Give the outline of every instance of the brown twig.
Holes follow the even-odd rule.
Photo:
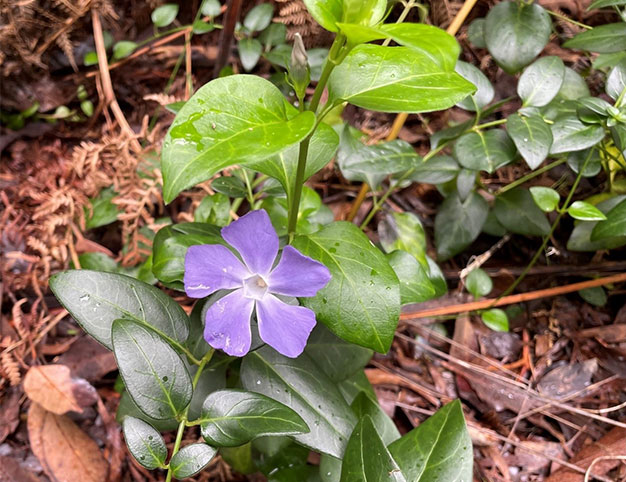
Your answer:
[[[224,27],[220,35],[220,44],[218,56],[214,68],[213,75],[214,79],[218,77],[220,72],[227,62],[230,54],[235,26],[239,16],[242,4],[242,0],[230,0],[226,13],[224,23]]]
[[[402,320],[417,319],[450,315],[481,310],[498,306],[503,306],[571,293],[584,289],[592,288],[620,282],[626,282],[626,273],[622,273],[616,275],[567,285],[558,287],[532,291],[532,292],[506,296],[499,299],[489,299],[473,302],[447,306],[426,310],[407,312],[401,313],[400,318]]]

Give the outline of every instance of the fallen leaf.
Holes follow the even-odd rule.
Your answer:
[[[576,334],[583,338],[599,338],[608,343],[614,343],[626,341],[626,324],[614,324],[600,327],[596,327],[582,330]]]
[[[31,472],[22,467],[18,461],[10,457],[0,456],[0,480],[4,482],[39,482],[40,478],[35,475]]]
[[[30,368],[26,374],[24,381],[24,389],[28,397],[33,401],[41,405],[44,409],[57,414],[63,414],[71,411],[82,412],[82,409],[75,397],[74,392],[74,382],[70,375],[70,369],[63,365],[47,365],[45,366],[34,366]]]
[[[28,421],[27,425],[32,451],[39,460],[47,475],[55,482],[75,481],[88,482],[101,482],[106,480],[108,471],[108,463],[103,456],[97,444],[66,416],[55,414],[45,410],[38,403],[32,403],[28,413]]]
[[[580,363],[575,363],[558,366],[542,377],[537,386],[538,391],[544,395],[557,399],[563,398],[580,391],[589,386],[592,380],[592,376],[596,373],[598,366],[597,360],[593,358]]]
[[[58,363],[68,366],[71,370],[72,376],[85,379],[91,382],[99,380],[105,375],[117,368],[113,353],[97,342],[90,337],[84,336],[71,345],[68,351],[58,359]]]
[[[19,423],[19,415],[21,392],[17,387],[13,387],[7,390],[7,395],[0,404],[0,444],[5,440],[7,436],[14,432]],[[0,480],[4,480],[1,477]]]

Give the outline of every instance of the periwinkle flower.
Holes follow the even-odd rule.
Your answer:
[[[306,307],[289,305],[274,295],[282,295],[290,297],[312,297],[328,283],[331,277],[329,270],[322,264],[304,255],[291,246],[286,246],[277,265],[273,268],[278,252],[279,240],[266,212],[260,210],[248,213],[221,230],[222,238],[239,253],[243,262],[228,248],[222,245],[198,245],[189,247],[185,259],[184,287],[187,295],[194,298],[203,298],[219,290],[234,290],[211,305],[206,313],[204,337],[213,348],[220,349],[232,356],[243,356],[250,350],[251,342],[250,318],[255,308],[260,338],[286,357],[297,357],[302,353],[309,335],[316,323],[314,312]]]

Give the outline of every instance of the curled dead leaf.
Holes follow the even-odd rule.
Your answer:
[[[109,467],[97,444],[66,416],[54,414],[44,409],[36,403],[32,403],[28,413],[28,430],[32,451],[39,460],[46,473],[53,482],[77,481],[86,482],[101,482],[106,480]]]

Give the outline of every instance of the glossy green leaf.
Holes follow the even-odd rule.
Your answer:
[[[420,158],[410,144],[401,140],[394,140],[372,145],[365,145],[348,132],[348,127],[343,132],[340,147],[337,156],[337,160],[342,176],[351,181],[360,181],[368,183],[373,188],[378,188],[387,175],[404,172],[417,163]]]
[[[462,61],[458,61],[455,69],[457,73],[477,87],[477,91],[469,97],[458,103],[457,106],[469,111],[476,111],[476,108],[481,109],[487,105],[493,100],[495,93],[494,89],[489,80],[478,68],[471,64]]]
[[[398,465],[382,441],[370,416],[366,414],[356,426],[348,443],[342,465],[341,482],[407,482]]]
[[[201,435],[208,444],[218,447],[231,447],[243,445],[260,436],[269,435],[292,435],[310,432],[309,428],[302,418],[290,408],[262,394],[234,389],[226,389],[211,393],[206,399],[203,405],[201,417],[195,422],[201,422]]]
[[[576,219],[586,221],[602,221],[608,218],[597,208],[591,204],[583,201],[575,201],[568,209],[567,211],[569,215]]]
[[[84,330],[105,346],[111,350],[111,326],[114,320],[120,318],[131,319],[147,327],[172,341],[185,342],[189,332],[189,323],[186,314],[178,304],[159,289],[125,275],[84,270],[71,270],[56,274],[50,280],[50,287],[57,298]]]
[[[529,4],[514,2],[501,2],[491,9],[487,15],[484,29],[487,48],[501,67],[509,73],[516,73],[531,62],[543,49],[547,43],[551,32],[552,23],[548,14],[541,6],[535,3]]]
[[[487,273],[480,268],[475,268],[470,272],[465,281],[465,285],[468,291],[476,298],[486,296],[493,290],[493,282]]]
[[[211,461],[217,453],[216,449],[203,443],[194,443],[184,447],[171,458],[170,467],[175,478],[182,479],[192,477],[204,469]]]
[[[92,229],[110,224],[117,220],[118,208],[115,204],[112,203],[112,200],[117,194],[112,187],[101,190],[97,197],[90,199],[91,209],[85,208],[86,224],[86,229]]]
[[[550,224],[542,210],[538,207],[529,191],[522,188],[515,188],[504,193],[497,197],[494,207],[494,212],[498,221],[509,231],[518,234],[533,236],[544,236],[548,234],[550,230]]]
[[[585,31],[577,35],[562,45],[567,48],[585,50],[598,53],[609,53],[618,52],[626,50],[626,23],[614,23],[597,26],[590,30]]]
[[[464,168],[460,170],[460,171],[456,179],[456,186],[457,192],[461,200],[464,201],[475,187],[478,171]]]
[[[518,114],[514,114],[508,117],[506,127],[507,132],[525,161],[529,167],[533,170],[540,166],[542,162],[546,159],[553,141],[551,127],[538,115],[533,115],[526,117]]]
[[[602,167],[602,160],[599,155],[598,150],[594,148],[572,152],[568,154],[567,161],[568,166],[577,174],[579,173],[581,169],[585,166],[584,171],[582,174],[583,177],[593,177],[601,171]],[[590,156],[592,157],[588,160],[586,159]]]
[[[481,319],[485,324],[488,327],[492,330],[502,332],[509,332],[509,321],[506,312],[498,308],[494,308],[483,312],[481,315]]]
[[[422,265],[426,266],[426,237],[424,229],[421,222],[417,216],[412,213],[394,213],[385,216],[378,226],[378,232],[381,245],[386,253],[391,253],[397,250],[402,250],[407,252],[414,256]]]
[[[591,235],[591,241],[595,241],[610,238],[626,236],[626,200],[623,200],[609,211],[606,215],[607,219],[604,221],[600,221],[594,228]]]
[[[113,48],[113,59],[122,59],[129,56],[137,47],[137,43],[130,41],[120,41],[115,44]]]
[[[148,423],[160,432],[175,431],[179,424],[177,420],[173,418],[162,420],[155,419],[148,416],[140,410],[130,396],[128,391],[124,390],[121,395],[116,414],[116,419],[121,425],[126,417],[135,417]]]
[[[165,283],[170,283],[172,287],[183,290],[182,282],[184,274],[184,261],[187,250],[190,246],[205,244],[224,244],[219,227],[203,223],[181,223],[164,227],[158,231],[153,243],[153,261],[152,270],[157,279]]]
[[[270,48],[274,46],[285,44],[286,40],[287,30],[286,25],[281,23],[272,23],[269,27],[264,30],[259,36],[259,40],[263,43],[266,49]]]
[[[257,39],[246,37],[248,38],[241,39],[238,44],[239,56],[243,67],[246,72],[251,71],[257,64],[261,56],[263,49],[262,44]],[[272,6],[269,4],[262,4],[261,6]]]
[[[565,73],[562,86],[557,95],[557,99],[576,100],[582,97],[585,97],[591,95],[589,89],[585,81],[580,74],[568,67],[565,67]]]
[[[614,100],[617,100],[626,88],[626,60],[623,60],[611,69],[607,77],[605,89],[607,94]]]
[[[435,219],[435,243],[439,261],[444,261],[459,253],[469,246],[479,235],[486,220],[489,208],[487,202],[478,194],[474,192],[469,195],[465,201],[461,201],[457,193],[451,195],[443,202]]]
[[[443,407],[432,416],[398,440],[389,445],[388,449],[407,479],[412,482],[451,481],[472,481],[473,474],[472,443],[466,427],[460,402],[457,400]]]
[[[471,22],[468,28],[468,38],[471,44],[477,48],[486,48],[487,46],[485,39],[484,31],[486,22],[485,18],[477,18]]]
[[[151,15],[151,19],[153,23],[156,27],[164,27],[170,25],[175,19],[177,15],[179,10],[179,5],[172,3],[168,3],[158,7],[152,11]]]
[[[212,18],[220,15],[221,11],[221,3],[217,0],[203,0],[201,7],[201,11],[202,15],[211,17]]]
[[[319,230],[321,228],[320,223],[316,221],[316,216],[327,209],[327,206],[323,205],[319,196],[314,190],[304,186],[298,212],[296,227],[296,233],[301,234],[309,234]],[[282,197],[267,197],[262,201],[261,208],[266,210],[276,231],[279,236],[287,235],[288,231],[288,202],[286,198]],[[331,223],[334,219],[334,215],[330,220]]]
[[[614,142],[616,147],[622,152],[622,157],[626,160],[626,124],[619,124],[610,128],[612,138]]]
[[[287,104],[281,92],[268,81],[256,76],[244,75],[234,75],[211,81],[197,91],[179,112],[165,138],[162,151],[162,167],[164,182],[164,201],[171,202],[180,191],[210,178],[213,174],[230,165],[252,163],[271,157],[286,148],[303,140],[311,131],[315,122],[315,116],[310,111],[298,114],[295,108]],[[248,95],[254,93],[253,99]]]
[[[182,359],[166,341],[153,331],[134,321],[121,319],[114,321],[111,330],[113,349],[118,366],[128,392],[139,409],[151,417],[158,419],[165,419],[175,417],[183,412],[191,401],[193,389],[190,376]]]
[[[238,177],[232,176],[221,176],[211,181],[211,186],[213,190],[217,192],[233,198],[241,198],[245,197],[247,193],[247,189],[244,183]]]
[[[115,273],[118,272],[119,268],[118,264],[112,257],[100,252],[87,252],[89,253],[84,253],[78,256],[79,261],[82,269]]]
[[[205,196],[194,212],[194,222],[210,224],[222,227],[228,224],[230,220],[230,209],[231,205],[228,196],[220,193]]]
[[[97,65],[98,63],[98,57],[96,52],[94,51],[90,51],[85,54],[83,58],[83,65],[86,66],[90,66]]]
[[[621,6],[626,5],[626,0],[595,0],[595,1],[591,3],[587,9],[588,10],[603,8],[614,6]]]
[[[325,29],[336,33],[338,29],[336,24],[341,21],[343,13],[343,0],[303,0],[312,17]]]
[[[299,414],[310,429],[310,433],[293,436],[296,441],[314,450],[341,458],[348,439],[357,419],[335,385],[314,363],[306,353],[295,359],[285,358],[269,347],[265,346],[247,355],[242,362],[241,371],[241,380],[244,388],[263,394],[287,406]]]
[[[323,263],[331,271],[332,279],[315,297],[302,299],[303,305],[313,310],[316,314],[317,320],[326,324],[334,334],[345,340],[386,354],[391,345],[398,320],[400,304],[400,293],[398,279],[384,256],[354,224],[346,222],[335,222],[310,235],[296,237],[293,246],[304,254]]]
[[[583,289],[578,291],[579,295],[588,303],[600,307],[605,306],[608,300],[607,294],[603,287],[599,286],[600,287],[595,287]]]
[[[476,88],[456,73],[445,70],[420,52],[407,47],[386,47],[368,44],[355,47],[342,63],[332,71],[329,82],[329,100],[335,103],[345,101],[363,108],[385,112],[424,112],[444,109],[454,105],[472,93]]]
[[[244,27],[251,32],[262,31],[270,25],[273,15],[274,6],[270,3],[263,3],[252,8],[245,17],[243,23]]]
[[[342,21],[346,23],[360,24],[368,26],[375,25],[381,21],[387,8],[387,0],[342,0],[343,6],[343,10]]]
[[[164,466],[167,455],[167,448],[161,435],[154,427],[140,419],[128,416],[124,418],[122,426],[126,443],[130,452],[140,465],[150,470]]]
[[[454,146],[454,155],[461,165],[469,169],[486,171],[490,173],[512,161],[516,153],[515,146],[505,131],[501,129],[492,129],[492,130],[473,132],[464,135],[457,140]]]
[[[554,211],[558,207],[560,200],[560,196],[558,192],[551,188],[546,187],[542,186],[534,186],[529,188],[530,193],[535,203],[541,210],[545,212],[549,212]]]
[[[440,130],[434,133],[430,138],[431,150],[441,146],[445,142],[457,139],[462,135],[471,129],[473,125],[473,121],[472,119]]]
[[[487,218],[483,227],[483,232],[492,236],[499,237],[503,237],[507,232],[506,228],[500,224],[495,215],[492,208],[489,212]]]
[[[383,410],[379,403],[373,400],[364,392],[360,392],[350,406],[359,420],[363,419],[366,415],[370,417],[381,439],[386,446],[400,438],[400,434],[394,422]]]
[[[549,154],[558,154],[566,152],[583,150],[594,145],[604,138],[604,130],[602,126],[596,125],[585,125],[575,117],[566,117],[556,121],[551,127],[553,138],[553,143]]]
[[[565,73],[565,67],[562,60],[556,56],[546,56],[539,59],[526,68],[520,77],[517,89],[518,94],[522,100],[524,106],[545,106],[556,96],[562,86]]]
[[[460,168],[457,162],[453,157],[445,155],[437,155],[425,162],[419,163],[415,166],[411,178],[413,181],[432,184],[441,184],[449,181],[455,178],[458,174]]]
[[[567,243],[567,249],[571,251],[587,251],[594,252],[600,250],[605,250],[614,249],[626,245],[626,235],[614,237],[609,237],[592,241],[591,234],[598,222],[595,221],[591,222],[582,222],[576,223]],[[604,201],[600,202],[595,206],[605,215],[613,208],[626,199],[626,196],[614,196]]]
[[[364,367],[372,357],[372,351],[366,348],[350,343],[344,341],[333,334],[323,324],[318,324],[310,335],[304,352],[310,357],[333,382],[340,382],[350,377],[356,372]]]
[[[586,123],[602,123],[606,118],[610,109],[612,109],[612,105],[602,99],[594,97],[585,97],[578,100],[579,105],[577,109],[577,112],[579,119]]]
[[[374,402],[378,403],[376,394],[365,373],[364,370],[360,370],[347,379],[338,384],[339,389],[346,402],[350,404],[354,401],[359,394],[363,392]]]
[[[394,270],[400,282],[400,286],[401,304],[417,303],[426,301],[437,297],[437,292],[424,266],[417,261],[415,257],[405,251],[397,250],[388,255],[388,259],[391,266]]]
[[[297,170],[299,145],[292,145],[278,154],[260,162],[251,163],[250,167],[278,180],[281,184],[287,194],[288,199],[292,198],[295,187],[294,182]],[[325,124],[320,124],[311,138],[307,159],[304,179],[307,179],[322,168],[331,161],[336,151],[339,144],[339,137],[331,127]]]

